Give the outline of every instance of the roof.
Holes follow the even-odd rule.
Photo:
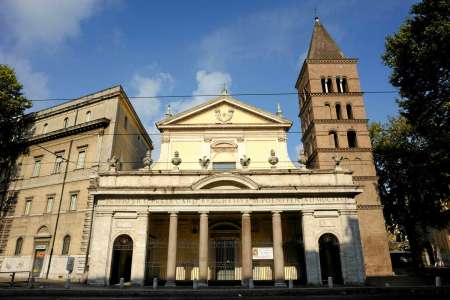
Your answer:
[[[325,28],[320,22],[318,18],[316,18],[312,36],[307,57],[307,59],[317,60],[322,59],[345,59],[344,55],[336,43],[330,35]]]

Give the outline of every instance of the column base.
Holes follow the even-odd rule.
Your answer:
[[[175,281],[166,281],[165,286],[166,287],[176,287],[176,285]]]
[[[285,282],[286,281],[275,281],[275,285],[273,286],[280,288],[286,288],[287,286]]]
[[[199,281],[198,283],[198,287],[200,288],[204,287],[202,288],[207,287],[208,287],[208,283],[203,281],[201,282]]]

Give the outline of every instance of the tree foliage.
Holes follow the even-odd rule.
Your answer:
[[[0,179],[3,183],[0,188],[5,191],[7,186],[8,180],[11,175],[11,171],[15,169],[15,162],[17,158],[25,149],[23,142],[23,138],[26,131],[27,120],[24,116],[24,111],[31,106],[31,102],[25,98],[22,92],[22,85],[18,82],[15,74],[13,70],[7,66],[0,64],[0,154]],[[0,206],[3,207],[4,200],[2,196]],[[5,195],[5,193],[0,193],[0,196]]]
[[[404,23],[396,34],[387,37],[383,60],[392,70],[390,81],[399,91],[401,97],[399,101],[401,118],[391,120],[383,132],[380,124],[371,126],[377,168],[380,178],[380,192],[387,221],[390,226],[397,226],[408,239],[413,252],[417,253],[424,245],[429,228],[442,228],[449,225],[448,210],[448,200],[450,196],[450,126],[449,122],[450,104],[450,56],[448,52],[450,48],[450,2],[446,0],[424,0],[412,6],[411,15]]]
[[[408,240],[416,262],[420,263],[422,250],[427,248],[428,244],[427,240],[430,228],[440,229],[446,227],[450,220],[448,209],[448,183],[445,177],[436,176],[436,166],[430,162],[430,157],[424,139],[415,133],[405,117],[392,119],[385,126],[375,123],[371,125],[370,132],[374,150],[374,155],[379,181],[379,190],[387,225],[391,232],[398,234]]]
[[[422,138],[434,163],[442,167],[438,174],[448,177],[450,165],[450,125],[449,121],[450,107],[450,57],[449,53],[450,45],[450,2],[446,0],[425,0],[411,7],[411,18],[406,21],[395,35],[387,37],[385,53],[383,57],[385,64],[392,69],[390,80],[393,85],[398,88],[402,98],[399,102],[402,115],[406,117],[414,132]]]

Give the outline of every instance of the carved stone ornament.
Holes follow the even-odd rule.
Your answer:
[[[340,165],[344,158],[343,156],[339,157],[337,156],[333,156],[335,157],[332,157],[335,162],[335,170],[340,171],[338,170],[342,170],[342,167]]]
[[[143,166],[142,170],[149,170],[151,169],[151,165],[153,162],[152,158],[151,157],[151,151],[149,150],[147,150],[146,154],[143,159]]]
[[[279,161],[278,157],[276,155],[274,150],[272,149],[270,152],[270,156],[268,160],[268,161],[272,166],[272,168],[276,168],[276,165]]]
[[[223,124],[229,122],[232,118],[234,114],[234,110],[230,108],[229,107],[228,112],[224,113],[226,112],[223,113],[218,109],[215,110],[215,115],[218,120]]]
[[[248,156],[247,158],[245,154],[243,157],[243,158],[240,159],[240,162],[243,168],[247,168],[249,165],[251,160]]]
[[[180,157],[179,152],[177,151],[174,152],[174,156],[171,161],[171,162],[175,167],[175,169],[178,169],[178,166],[181,164],[182,160]]]
[[[119,164],[119,160],[114,154],[108,161],[108,163],[109,171],[116,172],[118,170]]]
[[[304,151],[305,150],[300,150],[299,155],[298,161],[300,164],[300,168],[302,169],[306,169],[307,157]]]
[[[200,158],[199,161],[200,164],[203,169],[207,169],[210,161],[210,159],[205,156],[202,157],[204,158]]]

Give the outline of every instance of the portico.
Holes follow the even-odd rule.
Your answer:
[[[294,170],[288,175],[280,171],[260,172],[251,176],[240,174],[212,174],[208,172],[154,172],[109,172],[100,175],[94,195],[97,204],[94,215],[89,281],[94,284],[111,284],[111,278],[116,278],[112,261],[116,237],[128,235],[133,243],[130,281],[141,286],[157,277],[161,285],[173,286],[197,279],[200,286],[207,286],[210,282],[217,283],[234,281],[248,287],[249,280],[282,287],[291,279],[299,283],[320,284],[328,278],[322,278],[321,261],[319,250],[319,238],[327,233],[336,237],[339,242],[339,255],[342,278],[344,283],[363,283],[364,276],[354,196],[361,191],[351,181],[351,174],[344,171],[329,173],[305,170]],[[195,189],[187,190],[181,186],[168,193],[152,185],[169,179],[174,182],[190,184]],[[259,182],[266,181],[285,183],[295,174],[297,185],[263,188]],[[253,188],[231,189],[232,177],[236,185],[246,182]],[[202,189],[214,180],[215,189]],[[308,181],[311,186],[301,186]],[[149,186],[139,185],[145,181]],[[226,184],[222,190],[220,182]]]

